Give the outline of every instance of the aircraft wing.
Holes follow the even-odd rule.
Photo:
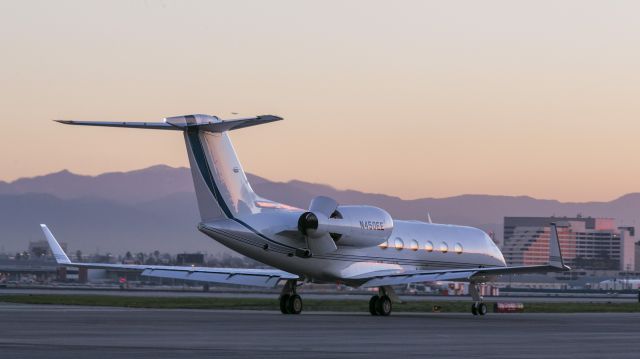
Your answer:
[[[412,283],[443,281],[456,281],[485,282],[488,277],[501,275],[514,274],[543,273],[556,272],[571,270],[567,265],[561,268],[548,265],[541,265],[537,266],[492,267],[482,268],[459,269],[447,271],[443,270],[428,271],[430,270],[405,272],[383,275],[379,275],[370,277],[360,286],[364,287],[375,287],[397,285]],[[365,275],[358,278],[351,279],[365,279]]]
[[[46,225],[41,224],[42,229],[54,256],[58,264],[71,267],[101,269],[106,269],[141,272],[141,276],[178,279],[192,281],[237,285],[242,285],[264,287],[275,287],[281,280],[298,279],[298,276],[284,271],[273,269],[216,268],[204,267],[147,265],[135,265],[100,263],[77,263],[70,260]]]
[[[523,266],[490,267],[480,268],[457,269],[445,270],[420,270],[403,272],[387,273],[373,273],[370,275],[361,275],[355,278],[349,278],[355,281],[362,281],[361,287],[375,287],[395,285],[424,282],[443,281],[458,281],[485,282],[492,276],[516,274],[545,273],[567,271],[571,269],[563,263],[556,225],[552,222],[551,227],[551,236],[549,244],[549,259],[548,264],[543,265]]]

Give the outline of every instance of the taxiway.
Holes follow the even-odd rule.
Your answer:
[[[394,314],[390,317],[373,317],[364,313],[304,313],[298,316],[286,316],[276,312],[262,311],[166,310],[8,304],[0,303],[0,351],[6,358],[104,358],[125,357],[148,358],[195,358],[199,357],[244,358],[250,357],[269,358],[361,358],[384,357],[421,358],[429,356],[441,358],[479,357],[504,358],[638,358],[635,345],[640,339],[640,313],[548,314],[490,314],[484,317],[475,317],[465,313]]]

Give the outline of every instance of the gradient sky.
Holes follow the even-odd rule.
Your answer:
[[[173,133],[72,127],[53,124],[52,119],[155,121],[174,114],[207,113],[230,119],[234,115],[278,114],[286,121],[231,133],[246,171],[274,180],[297,179],[409,198],[450,196],[467,193],[522,195],[571,201],[609,200],[626,193],[640,191],[639,133],[640,129],[640,2],[634,1],[237,1],[222,2],[202,1],[1,1],[0,6],[0,181],[66,169],[85,174],[127,170],[163,163],[174,166],[188,165],[181,137]]]

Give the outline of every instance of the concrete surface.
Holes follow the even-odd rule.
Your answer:
[[[432,313],[428,314],[394,314],[389,317],[375,317],[362,313],[306,313],[296,316],[273,312],[194,310],[168,310],[28,305],[0,303],[0,353],[2,358],[218,358],[432,358],[639,358],[637,343],[640,339],[640,314],[490,314],[484,317],[475,317],[469,314]]]

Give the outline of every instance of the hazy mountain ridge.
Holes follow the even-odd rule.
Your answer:
[[[215,252],[227,250],[197,231],[198,212],[189,169],[160,165],[134,171],[107,173],[97,176],[84,176],[62,171],[47,175],[20,179],[9,183],[0,181],[0,247],[10,252],[27,248],[29,240],[42,239],[38,223],[48,223],[61,241],[68,242],[71,249],[93,252],[97,249],[119,253],[127,250],[148,252],[156,249],[172,252],[192,251]],[[329,196],[344,204],[367,204],[384,208],[396,218],[426,220],[428,210],[435,222],[469,225],[495,232],[499,239],[502,235],[502,216],[574,216],[578,213],[588,216],[615,217],[620,224],[634,225],[640,216],[640,193],[631,193],[609,202],[564,203],[554,200],[541,200],[526,196],[463,195],[453,197],[406,200],[388,195],[367,193],[353,190],[338,190],[328,185],[307,183],[302,181],[275,182],[250,174],[249,179],[255,191],[264,197],[306,209],[310,200],[317,195]]]
[[[152,200],[158,198],[164,193],[187,192],[192,191],[192,183],[188,168],[173,168],[162,164],[144,169],[127,172],[111,172],[96,176],[78,175],[65,170],[46,175],[29,178],[22,178],[12,182],[0,182],[0,194],[43,193],[51,194],[63,199],[75,199],[85,197],[104,198],[119,202],[131,204]]]

